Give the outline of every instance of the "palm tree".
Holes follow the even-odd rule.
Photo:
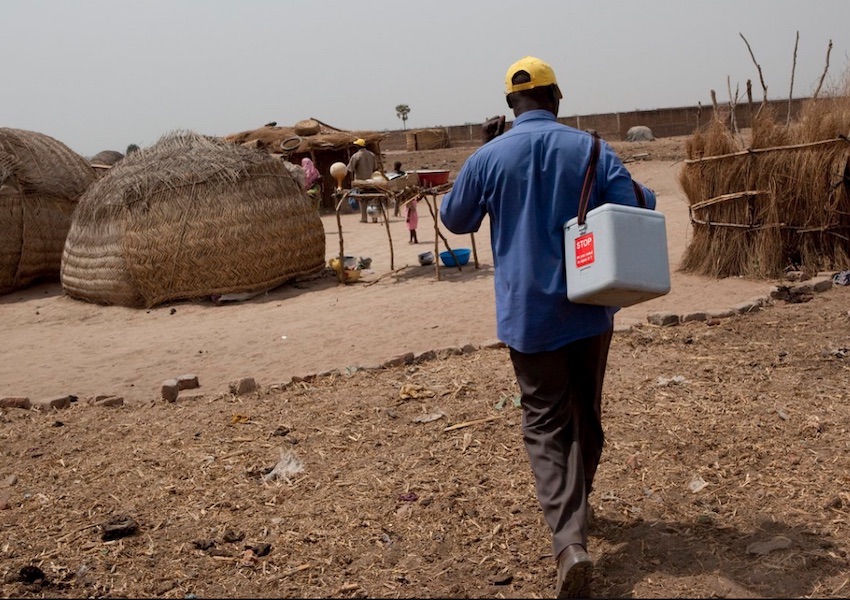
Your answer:
[[[402,119],[403,123],[403,129],[406,129],[406,122],[408,118],[408,115],[411,109],[408,105],[404,104],[400,104],[395,107],[396,113],[398,118]]]

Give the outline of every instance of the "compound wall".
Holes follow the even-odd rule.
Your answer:
[[[712,106],[692,106],[686,107],[602,114],[581,115],[558,118],[559,122],[583,130],[595,130],[603,138],[610,141],[624,141],[629,128],[638,125],[648,126],[656,137],[664,137],[690,135],[698,126],[707,122],[714,116]],[[475,146],[481,145],[481,124],[465,124],[444,127],[451,147]],[[408,150],[407,138],[409,131],[389,131],[381,142],[381,150]],[[752,109],[746,103],[737,105],[736,118],[739,129],[750,127],[751,114],[755,114],[760,103],[755,104]],[[788,114],[789,100],[767,101],[777,116],[783,118]],[[790,105],[792,118],[798,114],[802,105],[808,98],[792,100]],[[718,107],[725,112],[728,123],[729,105],[728,104]],[[433,130],[438,128],[427,128]]]

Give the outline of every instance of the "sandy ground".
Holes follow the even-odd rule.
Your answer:
[[[372,272],[364,272],[360,282],[343,286],[330,276],[280,287],[247,301],[217,305],[207,300],[177,303],[145,310],[93,305],[64,296],[58,283],[39,285],[0,297],[0,395],[28,396],[33,400],[68,394],[87,397],[103,394],[123,396],[127,402],[157,398],[162,381],[183,374],[197,374],[204,392],[225,392],[230,380],[252,376],[261,386],[286,381],[295,375],[379,364],[397,354],[486,342],[496,338],[491,255],[487,222],[474,237],[480,268],[441,269],[438,281],[434,267],[421,267],[417,260],[418,253],[434,250],[433,218],[420,202],[419,245],[409,245],[403,217],[389,217],[394,254],[392,262],[386,228],[383,223],[360,223],[358,215],[342,215],[345,254],[372,258]],[[686,201],[678,185],[679,162],[671,160],[653,160],[628,163],[633,176],[656,190],[666,220],[673,290],[666,296],[622,310],[617,319],[618,329],[645,321],[649,313],[723,309],[768,292],[771,284],[734,278],[717,281],[675,272],[690,235]],[[335,216],[327,215],[323,219],[327,237],[326,252],[329,259],[339,253],[339,235]],[[471,236],[455,236],[443,230],[452,248],[471,247]]]
[[[0,297],[0,396],[77,394],[81,400],[58,412],[0,408],[0,597],[315,598],[532,598],[551,597],[556,569],[523,444],[515,378],[504,347],[423,356],[409,364],[344,372],[346,366],[380,364],[394,355],[491,340],[494,335],[492,273],[486,228],[476,236],[481,269],[445,270],[417,266],[416,256],[434,243],[424,205],[419,245],[409,246],[401,218],[390,223],[395,249],[392,268],[384,224],[359,223],[356,215],[342,218],[346,254],[372,257],[374,272],[345,287],[329,276],[281,287],[248,301],[217,305],[208,300],[176,303],[148,311],[90,305],[64,297],[55,283]],[[643,323],[650,312],[724,308],[766,293],[772,282],[689,278],[674,271],[689,234],[685,203],[677,187],[675,157],[659,159],[658,144],[650,162],[629,163],[634,175],[660,192],[660,209],[666,214],[674,290],[666,296],[622,311],[609,357],[603,406],[606,446],[591,498],[596,517],[589,525],[588,549],[594,560],[594,596],[620,598],[842,598],[850,587],[850,398],[846,385],[850,356],[850,288],[841,286],[727,318],[663,328]],[[156,400],[162,379],[188,373],[199,375],[201,386],[172,403]],[[427,155],[403,154],[408,168],[456,168],[464,153]],[[253,375],[262,389],[242,395],[226,393],[229,380]],[[119,393],[128,400],[121,408],[94,407],[82,397]],[[328,257],[340,251],[335,217],[325,217]],[[292,377],[335,368],[344,371],[273,386]],[[470,236],[447,236],[452,247],[469,246]]]

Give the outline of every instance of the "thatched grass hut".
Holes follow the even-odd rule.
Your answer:
[[[322,192],[321,208],[329,212],[335,208],[335,195],[336,181],[330,174],[330,166],[336,162],[342,162],[347,164],[353,152],[353,141],[358,138],[366,140],[366,147],[381,158],[380,142],[385,138],[383,134],[365,131],[349,131],[336,128],[313,118],[297,122],[294,127],[283,127],[271,124],[260,128],[228,135],[223,139],[236,144],[252,146],[275,155],[286,155],[291,162],[299,165],[302,158],[307,157],[311,159],[322,176],[321,184]],[[343,186],[350,187],[350,180],[347,178]]]
[[[75,213],[62,258],[61,279],[64,290],[72,297],[97,303],[149,307],[169,301],[235,293],[259,292],[324,268],[325,238],[320,217],[280,160],[262,152],[189,132],[175,132],[162,137],[155,145],[127,156],[94,184],[81,199]]]
[[[690,205],[693,236],[681,263],[681,270],[715,277],[742,276],[761,279],[779,277],[787,269],[802,270],[812,273],[850,268],[850,96],[841,96],[811,100],[803,107],[798,121],[789,124],[779,123],[765,105],[754,120],[750,146],[744,149],[739,138],[718,120],[696,132],[686,145],[687,159],[680,175],[680,182]]]
[[[124,154],[120,152],[112,150],[105,150],[98,153],[89,160],[96,173],[99,177],[104,175],[110,168],[124,158]]]
[[[112,166],[124,158],[124,154],[118,151],[112,150],[103,150],[92,157],[90,161],[92,165],[108,166]]]
[[[40,279],[56,279],[59,275],[62,251],[71,221],[71,216],[79,198],[95,179],[95,173],[87,161],[64,144],[49,136],[37,132],[0,127],[0,295],[26,286]]]

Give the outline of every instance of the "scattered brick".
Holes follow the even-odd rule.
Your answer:
[[[256,381],[251,377],[247,377],[236,380],[230,382],[229,387],[230,393],[237,395],[244,395],[256,391],[258,387]],[[292,381],[295,381],[294,376]]]
[[[435,351],[431,350],[428,350],[415,355],[414,360],[415,363],[420,363],[430,361],[436,359],[437,355]]]
[[[494,349],[507,348],[506,344],[503,341],[496,339],[486,341],[481,344],[481,348],[486,349]]]
[[[738,304],[732,308],[737,314],[744,314],[761,311],[760,305],[749,301]]]
[[[199,381],[197,375],[188,374],[184,374],[176,378],[178,390],[193,389],[200,387]]]
[[[450,356],[459,355],[463,353],[461,349],[457,347],[450,347],[436,350],[437,358],[444,359]]]
[[[0,408],[17,408],[26,410],[31,408],[32,404],[28,397],[9,396],[7,397],[0,398]]]
[[[413,363],[415,357],[413,352],[409,352],[404,354],[398,355],[384,362],[382,366],[385,368],[391,368],[407,364]]]
[[[660,326],[670,326],[679,324],[680,320],[679,315],[671,313],[655,313],[648,315],[647,320],[650,324]]]
[[[178,397],[179,391],[178,383],[177,379],[170,379],[163,381],[161,387],[161,397],[165,400],[172,403],[176,401]]]
[[[71,396],[65,395],[37,401],[32,403],[32,408],[40,411],[61,410],[69,408],[72,401]]]
[[[108,396],[95,400],[94,405],[101,407],[119,407],[124,405],[124,398],[119,396]]]

